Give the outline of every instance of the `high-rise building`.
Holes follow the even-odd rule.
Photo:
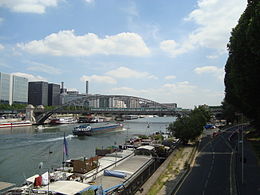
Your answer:
[[[60,85],[56,84],[48,84],[48,105],[51,106],[55,106],[60,105]]]
[[[10,105],[15,104],[27,104],[28,102],[28,79],[23,77],[19,77],[19,76],[2,73],[0,71],[0,101],[1,103],[5,103]]]
[[[11,83],[12,87],[11,86],[12,91],[10,101],[11,99],[10,104],[27,104],[28,102],[28,79],[23,77],[18,77],[20,76],[13,75],[11,79]]]
[[[29,82],[29,86],[28,99],[29,104],[31,104],[35,106],[40,105],[47,106],[48,104],[48,83],[43,81],[39,81],[35,82]]]
[[[11,92],[10,87],[10,76],[9,74],[1,73],[0,71],[0,103],[10,104],[10,96]]]

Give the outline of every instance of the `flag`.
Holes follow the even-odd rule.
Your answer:
[[[67,141],[65,137],[65,133],[64,136],[64,141],[63,145],[64,147],[64,151],[63,151],[67,158],[68,156],[68,146]]]

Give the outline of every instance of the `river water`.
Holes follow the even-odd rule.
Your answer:
[[[145,118],[125,121],[123,130],[111,132],[90,136],[81,137],[73,136],[72,131],[73,127],[78,126],[78,124],[63,125],[46,127],[41,130],[37,130],[36,126],[24,127],[17,127],[12,129],[8,128],[0,129],[0,181],[10,182],[19,185],[23,183],[25,179],[33,175],[45,172],[49,169],[60,167],[62,166],[63,152],[63,140],[65,135],[68,145],[69,158],[77,158],[82,156],[89,157],[94,156],[96,147],[100,148],[123,143],[126,139],[138,134],[143,134],[147,135],[159,131],[165,132],[169,123],[175,121],[175,117],[152,117],[150,118]],[[42,161],[43,165],[43,169],[39,169],[39,165]],[[149,122],[149,128],[146,126]]]

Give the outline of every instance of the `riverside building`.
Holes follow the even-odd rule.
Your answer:
[[[51,106],[55,106],[60,105],[60,85],[51,83],[52,84],[48,84],[48,105]]]
[[[48,83],[43,81],[39,81],[35,82],[29,82],[29,89],[28,96],[29,96],[28,100],[29,104],[31,104],[35,106],[41,105],[46,106],[48,105]]]
[[[0,72],[0,103],[3,103],[11,105],[14,104],[27,104],[28,102],[28,79],[26,78],[10,74],[8,74]]]

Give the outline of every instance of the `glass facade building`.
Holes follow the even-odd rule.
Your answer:
[[[51,106],[55,106],[60,105],[60,85],[56,84],[48,84],[48,105]]]
[[[46,106],[48,105],[48,83],[46,82],[41,81],[37,82],[29,82],[29,86],[28,99],[29,104],[31,104],[35,106],[41,105]]]
[[[26,78],[8,74],[2,73],[0,71],[0,103],[5,103],[10,105],[15,104],[27,104],[28,102],[28,79]]]
[[[0,71],[0,103],[3,103],[10,104],[10,97],[11,93],[10,88],[10,76],[9,74],[1,73]]]
[[[11,104],[27,104],[28,100],[28,79],[26,78],[21,77],[13,75],[12,78],[12,100]]]

